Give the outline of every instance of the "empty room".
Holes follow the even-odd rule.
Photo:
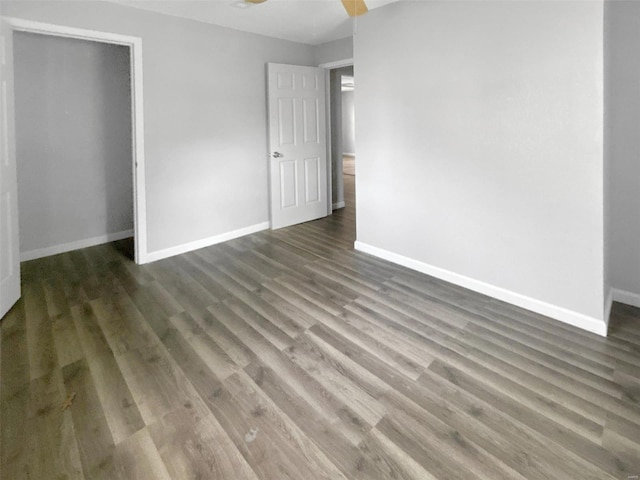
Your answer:
[[[628,480],[640,477],[640,2],[632,0],[109,0],[0,1],[0,479],[459,480]]]

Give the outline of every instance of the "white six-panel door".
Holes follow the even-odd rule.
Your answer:
[[[13,87],[12,30],[5,20],[0,20],[0,318],[4,316],[7,312],[20,297],[20,273],[17,198],[17,167],[16,169]]]
[[[316,219],[327,215],[327,165],[325,135],[325,99],[324,72],[319,68],[269,63],[267,67],[268,71],[268,96],[270,167],[270,197],[271,227],[275,229]]]

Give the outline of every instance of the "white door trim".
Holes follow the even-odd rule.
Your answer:
[[[317,66],[324,69],[325,73],[325,100],[326,122],[327,166],[327,215],[332,215],[334,208],[340,208],[344,207],[344,202],[339,202],[343,205],[333,204],[332,161],[333,157],[332,146],[332,124],[331,120],[332,116],[331,107],[331,77],[330,79],[331,70],[343,67],[354,65],[354,58],[350,58],[341,60],[324,63]]]
[[[333,69],[342,67],[346,66],[350,66],[354,64],[354,60],[353,58],[350,58],[346,59],[335,61],[324,63],[319,65],[319,68],[329,69]]]
[[[64,37],[125,46],[130,48],[132,115],[132,152],[134,224],[135,263],[142,264],[148,262],[147,241],[146,203],[145,172],[144,123],[142,39],[137,37],[65,26],[61,25],[37,22],[11,17],[3,17],[14,31]]]

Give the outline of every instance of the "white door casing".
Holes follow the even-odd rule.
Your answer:
[[[129,48],[130,54],[130,60],[132,127],[132,144],[133,158],[132,164],[134,200],[134,256],[136,264],[143,264],[151,261],[147,249],[145,165],[143,78],[142,38],[113,33],[83,29],[62,25],[46,23],[11,17],[0,17],[3,33],[10,36],[16,31],[78,39],[125,46]],[[2,69],[13,73],[13,62],[12,49],[7,49],[6,64]],[[13,129],[14,121],[13,108],[7,112],[8,123]],[[13,101],[13,81],[8,85],[7,96]],[[8,137],[10,142],[15,142],[14,129]],[[0,210],[3,201],[0,197]],[[15,153],[15,143],[13,147]],[[13,158],[15,163],[15,154]]]
[[[319,68],[269,63],[267,67],[268,79],[268,90],[270,203],[271,229],[277,229],[327,216],[327,173],[325,95],[325,75],[323,70]]]
[[[18,217],[17,198],[17,171],[15,149],[14,103],[13,92],[12,28],[4,19],[0,19],[0,150],[0,318],[5,315],[20,297],[20,274]]]

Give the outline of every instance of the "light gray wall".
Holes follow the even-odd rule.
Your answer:
[[[353,37],[349,37],[318,45],[314,47],[314,56],[316,65],[353,58]]]
[[[610,22],[607,3],[605,0],[603,11],[603,48],[604,52],[603,61],[604,74],[603,79],[603,96],[604,102],[603,121],[604,125],[603,136],[603,225],[604,231],[603,246],[604,254],[603,277],[603,297],[605,301],[605,320],[608,325],[609,319],[613,298],[612,271],[612,251],[611,244],[612,230],[611,226],[612,208],[611,169],[612,171],[611,150],[610,109],[611,85],[609,72],[610,68],[610,55],[607,51],[609,42],[607,38]]]
[[[603,6],[601,2],[456,2],[401,2],[377,9],[360,18],[355,42],[358,88],[356,97],[358,156],[367,160],[359,165],[356,179],[358,241],[516,294],[603,320]]]
[[[141,37],[143,46],[145,121],[146,193],[148,231],[148,248],[150,253],[262,223],[268,221],[268,203],[265,62],[313,65],[315,60],[312,46],[283,41],[103,2],[2,2],[0,12],[5,15],[45,22]]]
[[[351,91],[346,91],[342,92],[342,131],[343,147],[342,149],[343,153],[347,153],[351,154],[355,153],[355,115],[354,92],[353,90]]]
[[[35,34],[17,33],[14,38],[16,123],[20,237],[22,253],[133,229],[132,154],[131,147],[131,102],[129,82],[129,50],[125,47]]]
[[[607,227],[607,249],[610,283],[612,287],[635,295],[640,301],[640,2],[615,0],[605,3],[605,36],[606,134],[605,165],[609,173],[608,198],[610,217]]]

